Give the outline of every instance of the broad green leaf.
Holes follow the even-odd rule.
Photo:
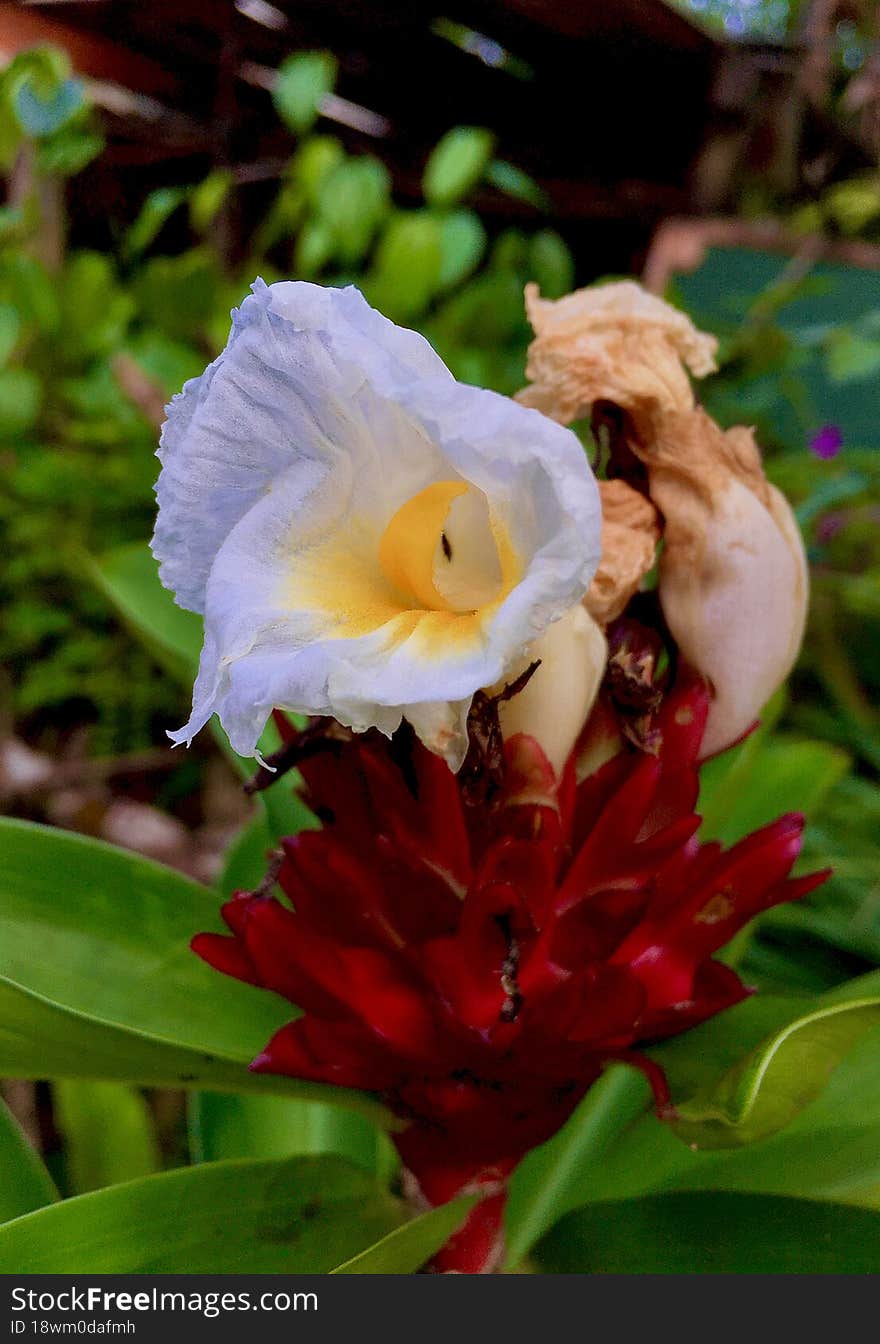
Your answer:
[[[0,1073],[24,1077],[94,1077],[121,1081],[298,1095],[318,1100],[328,1095],[322,1086],[249,1073],[246,1065],[295,1010],[281,999],[218,974],[193,955],[188,946],[194,932],[221,929],[217,893],[146,859],[87,838],[5,818],[0,821],[0,906],[4,935],[0,948]],[[386,1112],[367,1095],[333,1088],[332,1100],[382,1118]]]
[[[77,1197],[17,1219],[0,1227],[0,1272],[21,1274],[182,1273],[326,1273],[368,1248],[404,1221],[403,1206],[363,1173],[336,1158],[299,1158],[277,1161],[229,1161],[173,1171]]]
[[[270,853],[277,842],[270,829],[264,812],[259,810],[250,823],[244,827],[226,851],[224,867],[217,884],[221,894],[225,899],[238,890],[254,890],[265,877]]]
[[[67,1079],[57,1081],[53,1086],[54,1112],[56,1124],[64,1140],[66,1186],[74,1195],[155,1173],[162,1166],[152,1117],[144,1098],[136,1089],[123,1084]]]
[[[703,817],[702,836],[730,845],[786,812],[794,810],[802,811],[808,818],[818,817],[822,803],[847,772],[851,763],[847,753],[825,742],[769,735],[782,706],[781,697],[765,709],[760,728],[747,741],[702,766],[698,809]]]
[[[131,543],[106,554],[93,562],[93,571],[98,584],[126,621],[175,676],[186,682],[191,680],[197,668],[202,642],[202,618],[177,606],[172,596],[161,584],[156,563],[145,543]]]
[[[51,1177],[4,1102],[0,1099],[0,1223],[20,1216],[54,1202],[59,1197]]]
[[[549,1141],[531,1152],[518,1166],[512,1178],[505,1217],[506,1268],[515,1268],[531,1248],[563,1214],[583,1202],[581,1191],[593,1170],[601,1167],[606,1152],[618,1136],[646,1107],[648,1096],[647,1084],[641,1073],[622,1065],[610,1067],[591,1088],[567,1124]]]
[[[388,1138],[366,1117],[329,1103],[277,1097],[212,1093],[197,1093],[190,1097],[188,1115],[191,1150],[197,1161],[210,1161],[231,1157],[277,1157],[299,1155],[335,1154],[346,1158],[359,1167],[386,1180],[397,1168],[396,1156]]]
[[[549,1273],[804,1273],[876,1273],[880,1268],[880,1212],[816,1201],[713,1191],[659,1196],[588,1206],[564,1218],[535,1250],[537,1263]]]
[[[335,57],[329,52],[314,51],[297,53],[287,58],[279,67],[272,91],[272,98],[280,117],[291,130],[300,136],[308,131],[317,118],[322,97],[331,92],[335,86],[338,66]]]
[[[725,1147],[750,1143],[780,1130],[820,1093],[836,1066],[863,1035],[880,1025],[880,994],[841,1002],[820,1002],[816,1009],[795,1019],[762,1042],[715,1083],[677,1106],[678,1116],[673,1126],[684,1140],[699,1147]]]
[[[405,1223],[391,1232],[379,1242],[330,1272],[334,1274],[407,1274],[415,1272],[427,1263],[460,1227],[480,1197],[475,1194],[460,1196]]]
[[[457,127],[446,133],[429,156],[423,175],[423,191],[427,202],[438,207],[448,207],[463,198],[476,184],[482,176],[494,149],[494,135],[488,129],[476,127]]]
[[[696,1151],[679,1140],[668,1125],[648,1113],[623,1132],[594,1169],[581,1171],[567,1194],[569,1206],[678,1190],[721,1189],[816,1198],[880,1207],[880,1038],[872,1031],[857,1044],[834,1072],[826,1088],[784,1130],[743,1147]]]

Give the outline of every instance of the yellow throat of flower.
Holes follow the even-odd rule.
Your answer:
[[[404,503],[391,518],[380,541],[379,558],[384,577],[399,591],[427,610],[461,613],[474,612],[501,599],[516,581],[514,553],[505,532],[491,516],[484,494],[461,481],[440,481],[428,486]]]

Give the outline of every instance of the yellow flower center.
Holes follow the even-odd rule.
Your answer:
[[[498,599],[508,576],[500,558],[498,539],[484,494],[461,481],[440,481],[426,487],[400,507],[389,522],[380,541],[379,558],[383,574],[394,587],[427,610],[462,613],[475,611]]]

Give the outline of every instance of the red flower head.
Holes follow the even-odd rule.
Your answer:
[[[458,776],[410,736],[387,741],[373,731],[360,737],[318,724],[291,742],[313,808],[324,828],[286,839],[278,880],[285,898],[241,891],[223,909],[232,937],[201,933],[193,948],[217,969],[285,996],[304,1014],[280,1030],[253,1064],[253,1069],[374,1091],[408,1124],[394,1139],[406,1166],[431,1204],[443,1202],[466,1185],[499,1186],[437,1260],[439,1268],[483,1268],[497,1240],[504,1179],[525,1152],[557,1131],[609,1060],[629,1060],[647,1071],[660,1111],[669,1104],[664,1079],[639,1048],[684,1030],[741,1000],[748,992],[736,974],[712,957],[757,912],[809,891],[822,877],[787,878],[800,847],[803,818],[790,813],[728,850],[696,841],[697,757],[709,702],[703,682],[686,680],[670,693],[652,719],[649,752],[628,745],[599,769],[578,781],[575,752],[559,782],[534,739],[518,735],[502,745],[489,713],[481,749]]]

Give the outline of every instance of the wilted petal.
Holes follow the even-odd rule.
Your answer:
[[[664,409],[686,409],[694,404],[686,366],[697,377],[715,370],[716,339],[698,331],[689,318],[630,280],[581,289],[556,301],[541,300],[536,284],[525,286],[526,311],[536,335],[529,349],[526,373],[531,383],[517,395],[522,404],[533,406],[565,425],[587,413],[594,402],[605,399],[625,408],[634,401],[651,400]]]
[[[606,625],[620,615],[654,564],[660,529],[656,510],[649,499],[619,479],[598,482],[602,508],[602,559],[583,603],[589,612],[600,625]]]

